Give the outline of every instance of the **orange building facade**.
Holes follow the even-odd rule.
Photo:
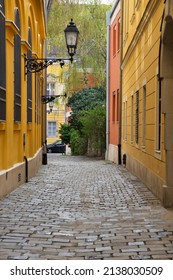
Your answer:
[[[115,3],[111,11],[107,13],[107,29],[109,41],[108,39],[109,43],[107,47],[107,58],[108,56],[107,65],[107,113],[108,111],[107,118],[107,159],[116,163],[120,163],[121,159],[120,150],[120,128],[119,124],[120,120],[120,2],[119,0],[115,2]]]

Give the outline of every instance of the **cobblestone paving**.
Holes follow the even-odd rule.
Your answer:
[[[64,156],[53,154],[48,156],[48,166],[42,166],[37,176],[32,179],[27,183],[23,185],[4,199],[0,201],[0,259],[50,259],[54,260],[73,259],[108,259],[173,259],[173,211],[164,209],[159,202],[145,186],[134,176],[123,167],[105,161],[81,157]]]

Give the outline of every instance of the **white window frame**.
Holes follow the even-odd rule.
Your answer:
[[[55,82],[48,82],[47,85],[47,95],[55,95]]]
[[[47,135],[48,138],[53,138],[57,137],[57,121],[53,121],[51,120],[49,121],[48,119],[47,128],[47,133],[48,137]],[[52,124],[52,128],[51,126]],[[50,131],[51,129],[51,133]]]

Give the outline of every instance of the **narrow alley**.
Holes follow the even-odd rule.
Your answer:
[[[89,260],[93,259],[97,260],[122,259],[126,260],[133,259],[139,260],[148,259],[173,259],[173,211],[163,208],[159,202],[140,180],[127,171],[123,166],[118,166],[109,162],[92,158],[69,156],[65,156],[54,154],[48,155],[48,165],[42,166],[37,175],[5,198],[0,201],[0,259],[38,260],[72,260],[79,259]]]

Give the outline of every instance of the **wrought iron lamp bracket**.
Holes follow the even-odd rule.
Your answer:
[[[55,63],[59,63],[61,67],[63,67],[65,63],[65,61],[70,61],[72,64],[73,60],[73,58],[72,56],[69,58],[29,58],[25,57],[25,70],[26,68],[25,74],[27,75],[29,73],[36,73],[41,71],[51,65]]]
[[[45,104],[46,104],[53,101],[57,98],[61,97],[65,97],[66,99],[67,95],[66,93],[62,95],[43,95],[42,98],[42,103]]]

